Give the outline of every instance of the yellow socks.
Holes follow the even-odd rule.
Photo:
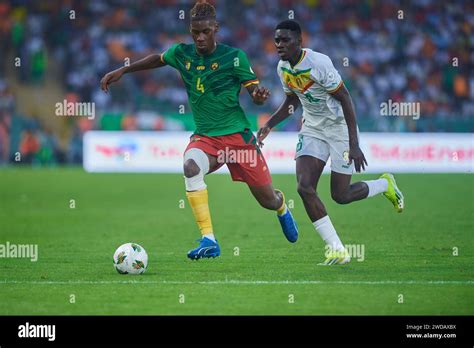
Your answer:
[[[202,236],[213,234],[212,222],[208,202],[208,193],[207,189],[198,191],[188,192],[186,194],[189,202],[193,212],[196,222],[200,230]],[[277,190],[276,191],[281,193],[283,200],[282,206],[277,210],[277,214],[281,216],[287,212],[287,208],[284,195],[281,191]]]
[[[208,202],[208,193],[207,189],[198,191],[186,193],[196,221],[202,235],[203,236],[214,233],[213,232],[211,217]]]
[[[277,214],[281,216],[285,214],[287,210],[286,202],[285,201],[285,197],[282,191],[276,189],[275,191],[281,193],[283,199],[283,203],[281,207],[277,210]]]

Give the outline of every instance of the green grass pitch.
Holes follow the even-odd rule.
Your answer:
[[[289,244],[284,237],[274,213],[260,208],[244,184],[232,182],[228,175],[207,176],[211,211],[215,232],[221,247],[221,258],[191,262],[186,257],[187,250],[195,247],[199,234],[186,199],[182,175],[134,174],[89,174],[80,169],[30,169],[13,168],[0,170],[0,243],[38,244],[39,256],[37,263],[26,259],[0,258],[0,315],[261,315],[474,315],[474,228],[473,224],[474,180],[473,175],[396,174],[397,181],[406,198],[406,212],[398,215],[383,195],[341,207],[330,199],[328,175],[320,179],[319,192],[344,243],[365,245],[365,259],[361,262],[354,260],[348,265],[332,267],[317,266],[324,258],[324,245],[307,218],[301,201],[297,194],[294,175],[274,175],[274,186],[285,191],[287,200],[294,202],[293,212],[300,226],[300,238],[296,244]],[[135,242],[144,246],[150,256],[147,272],[140,276],[120,275],[113,269],[112,256],[117,246],[127,242]],[[372,179],[375,175],[356,175],[355,179]],[[76,208],[69,208],[72,198]]]

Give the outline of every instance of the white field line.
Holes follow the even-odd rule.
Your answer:
[[[0,285],[14,285],[18,284],[29,285],[96,285],[129,284],[156,285],[474,285],[474,280],[420,280],[404,280],[396,281],[392,280],[358,281],[332,281],[302,280],[271,281],[263,280],[228,280],[206,281],[173,281],[133,280],[99,281],[88,280],[68,281],[52,281],[44,280],[40,281],[28,280],[0,280]]]

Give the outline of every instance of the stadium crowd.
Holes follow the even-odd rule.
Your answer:
[[[188,108],[186,92],[176,71],[170,68],[128,75],[107,95],[99,90],[99,81],[104,73],[152,53],[162,52],[175,42],[190,42],[188,12],[195,1],[161,0],[103,0],[85,1],[63,0],[42,1],[24,0],[0,1],[0,136],[0,163],[13,160],[13,154],[20,149],[31,155],[31,161],[81,163],[82,133],[89,129],[145,129],[168,130],[189,129],[193,126],[169,115],[178,114],[181,104]],[[294,16],[304,30],[304,46],[330,56],[353,96],[361,131],[421,132],[426,131],[473,131],[474,99],[473,50],[474,30],[473,2],[459,0],[449,2],[426,0],[413,0],[407,3],[395,0],[374,1],[366,0],[240,0],[236,1],[209,1],[216,5],[220,27],[220,42],[245,50],[261,82],[273,92],[268,106],[259,109],[252,105],[249,98],[243,96],[241,101],[246,111],[263,119],[280,104],[284,96],[276,71],[278,59],[273,42],[274,27],[279,21]],[[103,117],[73,126],[67,147],[63,149],[58,145],[57,136],[30,115],[18,115],[15,105],[19,102],[11,91],[6,74],[11,67],[10,56],[2,52],[12,52],[15,57],[22,57],[23,67],[14,71],[19,82],[41,86],[54,63],[67,100],[93,101]],[[419,102],[421,106],[421,119],[381,117],[380,104],[389,100],[403,102]],[[300,120],[296,116],[283,126],[282,130],[299,130]],[[15,130],[19,135],[12,140]]]

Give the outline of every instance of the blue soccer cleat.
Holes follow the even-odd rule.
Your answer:
[[[287,207],[287,210],[285,214],[281,216],[277,214],[277,216],[279,220],[284,234],[288,241],[292,243],[296,242],[298,238],[298,229],[297,224],[291,213],[289,209]]]
[[[203,258],[214,258],[218,256],[220,256],[220,249],[218,244],[217,241],[215,242],[208,238],[203,237],[200,241],[200,243],[198,247],[188,252],[187,257],[193,260],[197,260]]]

